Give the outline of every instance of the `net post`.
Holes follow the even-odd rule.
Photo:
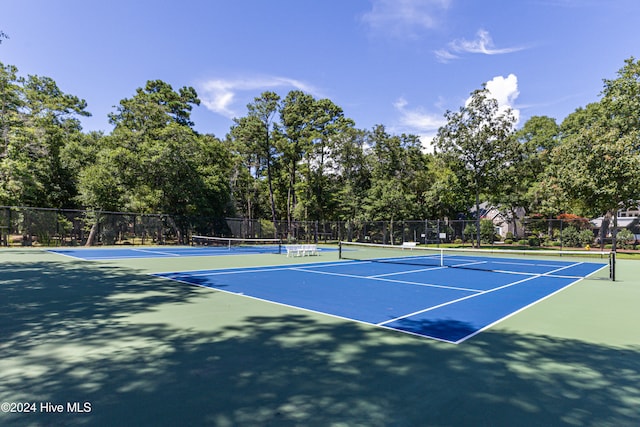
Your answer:
[[[614,283],[616,279],[615,275],[616,271],[616,252],[612,251],[609,255],[610,278]]]
[[[342,259],[342,241],[337,242],[339,243],[339,259]]]

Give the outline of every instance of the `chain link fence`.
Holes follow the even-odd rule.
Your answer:
[[[186,242],[185,233],[180,230],[180,221],[166,215],[109,212],[21,207],[0,207],[0,241],[3,245],[40,246],[68,246],[125,244],[136,245],[182,243]]]
[[[421,244],[446,244],[471,245],[477,238],[476,220],[348,221],[276,221],[239,218],[212,218],[101,211],[0,206],[0,246],[68,246],[189,244],[192,235],[203,235],[244,238],[279,238],[287,242],[314,243],[334,243],[340,240],[387,244],[401,244],[405,242],[415,242]],[[577,217],[569,219],[526,218],[509,221],[481,220],[480,231],[482,244],[504,244],[553,247],[576,247],[610,243],[611,225],[608,220],[598,223]],[[635,236],[640,236],[640,228],[637,218],[628,224],[627,235],[633,236],[624,242],[635,248],[637,241]]]
[[[279,238],[291,242],[337,242],[341,235],[341,222],[295,221],[290,223],[286,221],[276,221],[235,218],[208,218],[192,216],[177,216],[162,214],[147,214],[120,212],[0,206],[0,246],[88,246],[111,245],[156,245],[189,244],[192,235],[203,235],[245,238]]]

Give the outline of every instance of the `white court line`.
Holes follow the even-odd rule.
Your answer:
[[[123,255],[115,257],[113,256],[94,256],[88,255],[85,257],[76,256],[50,250],[46,252],[48,252],[78,260],[85,261],[101,261],[105,260],[107,261],[123,259],[138,259],[142,257],[138,255]],[[97,252],[103,249],[87,249],[87,254],[89,251],[93,251]]]
[[[537,276],[543,275],[552,277],[557,278],[580,279],[584,278],[586,276],[570,276],[560,275],[550,274],[553,272],[542,273],[538,273],[520,272],[505,270],[490,270],[490,272],[495,273],[510,274],[514,275]],[[582,263],[578,263],[577,266]]]
[[[506,260],[506,258],[499,258],[483,257],[479,256],[480,258],[484,258],[484,262],[492,264],[518,265],[525,266],[536,266],[553,267],[557,267],[568,261],[560,261],[559,259],[557,263],[552,263],[538,262],[539,260],[531,259],[530,262],[524,262],[524,260],[517,261],[515,260]],[[456,256],[445,256],[446,259],[453,260],[457,259],[461,261],[477,261],[478,258],[468,258]],[[534,254],[530,256],[534,256]]]
[[[445,342],[455,344],[454,342],[434,337],[423,335],[386,326],[381,326],[370,322],[349,317],[303,307],[254,296],[249,295],[242,293],[233,292],[220,288],[212,287],[179,279],[172,278],[155,273],[149,275],[161,279],[167,279],[193,286],[195,286],[227,294],[278,305],[284,307],[291,308],[334,318],[349,321],[368,326],[373,326],[385,329],[390,331],[403,333],[416,336],[422,338],[427,338],[442,342]]]
[[[486,263],[486,261],[477,261],[475,262],[471,262],[462,264],[458,264],[454,266],[446,266],[428,267],[430,268],[411,270],[398,272],[382,274],[378,275],[366,276],[366,278],[370,278],[374,279],[376,278],[389,276],[407,274],[442,269],[452,267],[458,267],[465,266],[469,265],[482,264]]]
[[[383,277],[406,274],[414,273],[437,270],[447,268],[443,266],[438,266],[436,267],[432,267],[420,269],[412,270],[397,272],[383,274],[367,276],[365,277],[368,278],[373,279]]]
[[[181,255],[169,252],[165,252],[149,250],[132,248],[130,249],[133,251],[148,253],[162,255],[171,256],[180,257]]]
[[[241,293],[232,292],[222,289],[169,277],[162,275],[167,273],[155,273],[150,275],[157,278],[173,280],[179,282],[233,295],[236,295],[257,300],[271,303],[282,306],[319,314],[339,319],[347,320],[366,325],[379,327],[390,331],[403,333],[423,338],[427,338],[442,342],[453,344],[458,344],[496,324],[505,319],[506,317],[498,320],[487,326],[457,341],[452,341],[410,331],[407,331],[387,326],[383,323],[377,324],[352,318],[284,303],[263,298],[255,297]],[[501,287],[502,288],[543,276],[550,275],[556,271],[582,264],[581,262],[543,274],[541,274]],[[363,261],[357,261],[318,265],[307,265],[307,268],[355,264],[359,264]],[[286,268],[278,268],[277,270],[297,269],[311,273],[323,274],[324,272],[309,270],[304,270],[304,265],[297,266],[291,265]],[[543,298],[544,299],[560,291],[584,278],[592,275],[606,266],[604,266],[594,272],[584,277],[580,277],[574,282]],[[541,299],[509,315],[510,316],[542,300]],[[235,269],[243,269],[237,273],[248,272],[245,267],[235,267]],[[421,311],[424,312],[437,308],[435,307]],[[229,270],[219,274],[227,274],[231,273]],[[380,279],[378,280],[393,281],[389,279]],[[365,278],[361,276],[354,276],[357,278]],[[263,271],[272,271],[275,269],[265,270]],[[479,291],[483,293],[489,293],[486,291]],[[552,276],[555,277],[566,277],[564,276]],[[456,301],[459,301],[467,298],[463,298]],[[425,286],[424,284],[414,284]]]
[[[255,271],[256,267],[226,267],[228,268],[207,269],[191,270],[187,270],[176,272],[175,270],[171,271],[152,273],[158,275],[164,275],[178,273],[195,273],[189,275],[198,276],[215,275],[226,274],[245,273]],[[319,262],[317,266],[311,263],[305,264],[290,264],[283,266],[280,264],[272,264],[258,267],[264,271],[285,270],[294,267],[306,266],[321,267],[329,267],[341,265],[351,265],[364,263],[361,261],[357,261],[343,261],[332,263],[324,262]],[[199,271],[203,273],[194,274]]]
[[[559,268],[546,273],[533,276],[514,282],[495,288],[477,293],[431,307],[411,313],[376,324],[380,326],[403,319],[427,312],[468,299],[477,297],[516,285],[528,281],[541,277],[552,275],[553,273],[582,264],[584,263],[581,262]]]
[[[473,261],[475,262],[470,262],[462,264],[451,265],[447,265],[439,267],[433,267],[417,269],[417,270],[398,271],[394,273],[378,274],[371,276],[366,276],[367,279],[375,279],[379,277],[396,276],[394,275],[404,274],[419,273],[425,271],[441,270],[447,268],[464,267],[468,265],[485,264],[488,262],[484,261]]]
[[[581,280],[589,277],[608,266],[604,265],[599,269],[591,273],[586,276],[560,276],[556,275],[550,276],[556,278],[577,279],[572,282],[561,288],[519,309],[515,311],[468,335],[453,343],[458,344],[469,339],[478,334],[488,329],[498,323],[509,318],[522,311],[560,292],[573,285]],[[579,263],[575,265],[583,264]]]
[[[67,254],[62,252],[58,252],[55,250],[47,250],[46,252],[52,253],[54,254],[63,256],[77,260],[85,261],[89,261],[87,260],[89,259]]]
[[[293,270],[305,272],[310,273],[328,275],[360,279],[364,279],[381,281],[393,283],[405,284],[419,286],[440,288],[444,289],[457,290],[476,293],[483,292],[482,290],[449,286],[416,282],[404,281],[382,278],[366,276],[362,276],[339,273],[335,273],[318,271],[310,270],[303,268],[290,268]]]
[[[191,276],[210,276],[230,274],[236,274],[260,272],[279,271],[292,270],[304,268],[302,265],[291,264],[282,267],[274,266],[265,266],[261,268],[249,267],[236,267],[232,269],[224,269],[223,271],[213,270],[201,270],[206,272],[195,274],[188,274]],[[362,264],[361,260],[360,261],[344,262],[309,266],[308,268],[319,268],[349,265],[358,264]],[[168,272],[166,273],[154,273],[157,274],[169,274],[175,272]],[[181,272],[182,273],[189,273],[189,271]],[[361,277],[360,275],[355,277]]]
[[[553,272],[577,265],[583,264],[583,262],[579,262],[574,264],[562,267],[552,271],[543,273],[521,272],[509,270],[500,270],[492,269],[480,270],[493,273],[497,273],[529,276],[552,275]],[[514,263],[506,262],[501,262],[483,261],[481,262],[472,262],[463,264],[459,264],[450,266],[452,268],[458,268],[470,265],[486,263],[489,264],[497,264],[516,265],[542,267],[559,267],[558,265],[540,264]],[[583,276],[565,276],[553,275],[553,277],[564,278],[583,278]]]

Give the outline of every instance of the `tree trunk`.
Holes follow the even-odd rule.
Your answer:
[[[612,213],[613,217],[613,222],[612,241],[612,251],[616,253],[617,247],[617,211],[613,211]]]
[[[271,162],[270,157],[267,161],[267,168],[268,184],[270,196],[271,214],[274,227],[274,238],[277,238],[277,228],[276,217],[275,204],[273,187],[272,183]]]
[[[605,242],[610,221],[610,212],[607,212],[602,221],[600,231],[600,250],[602,251],[604,250]]]
[[[85,244],[86,247],[93,246],[98,230],[99,222],[96,218],[96,220],[92,226],[89,235]]]
[[[477,244],[477,248],[480,248],[481,244],[480,243],[480,211],[479,204],[480,206],[479,192],[480,191],[476,190],[476,232]]]

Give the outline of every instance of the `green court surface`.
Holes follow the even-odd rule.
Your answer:
[[[310,426],[640,426],[640,261],[619,259],[616,282],[607,281],[605,272],[584,280],[499,323],[459,345],[421,338],[315,313],[155,277],[148,273],[337,260],[337,252],[326,252],[317,257],[293,258],[271,254],[215,257],[81,261],[40,250],[0,249],[0,426],[114,426],[119,425]]]

